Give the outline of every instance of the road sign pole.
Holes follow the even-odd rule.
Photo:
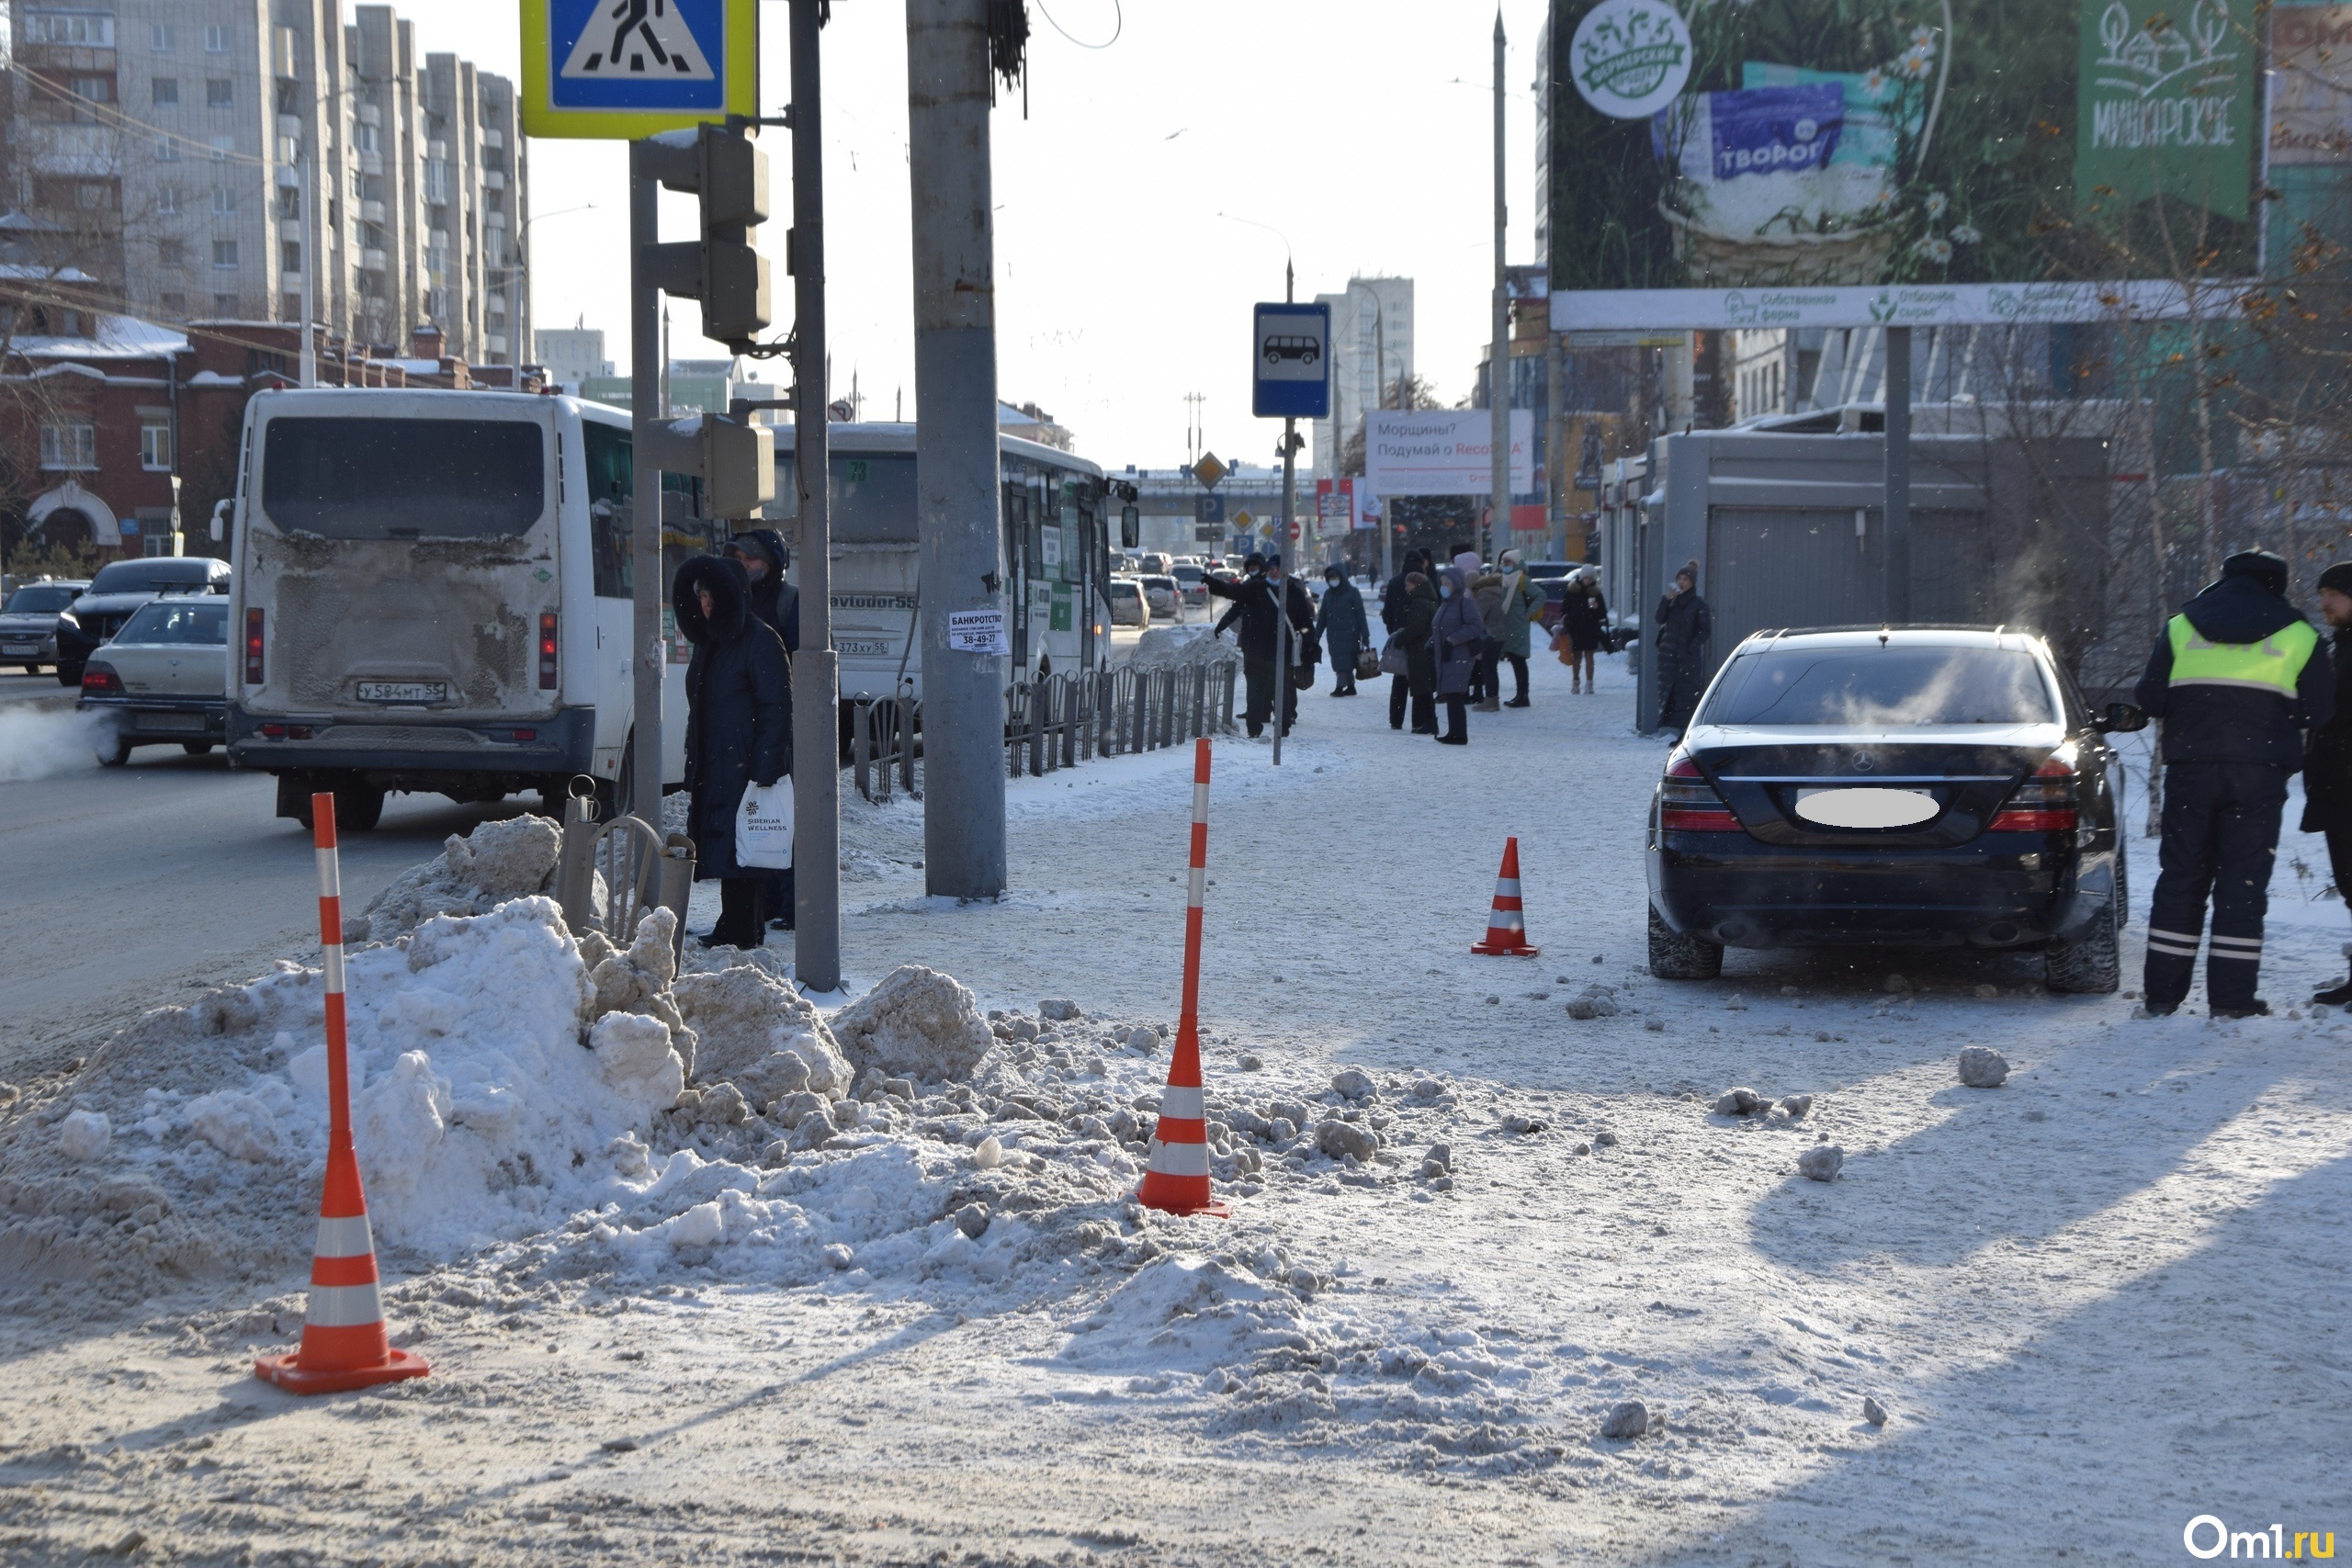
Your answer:
[[[1007,886],[1003,732],[1006,671],[993,273],[988,0],[907,0],[917,421],[916,438],[923,686],[925,871],[927,891],[933,896],[993,899]]]
[[[1294,634],[1287,612],[1288,578],[1298,570],[1298,550],[1293,536],[1295,494],[1295,419],[1285,417],[1283,442],[1283,468],[1282,514],[1278,548],[1286,551],[1286,580],[1276,595],[1279,628],[1275,704],[1272,717],[1275,730],[1272,759],[1273,766],[1281,765],[1283,735],[1287,727],[1283,719],[1292,697]]]
[[[650,460],[650,430],[666,413],[658,405],[661,331],[659,292],[645,277],[645,253],[658,239],[658,183],[632,169],[629,185],[631,254],[630,296],[633,446],[639,458],[634,464],[631,526],[633,746],[631,760],[631,811],[660,834],[662,828],[662,705],[666,653],[662,627],[663,588],[662,563],[661,469]]]
[[[1885,367],[1883,402],[1883,506],[1884,621],[1896,626],[1910,619],[1911,490],[1910,437],[1911,395],[1911,328],[1891,325],[1883,333]]]
[[[840,948],[838,656],[831,638],[828,401],[820,34],[825,0],[791,0],[789,14],[793,176],[792,263],[796,284],[795,358],[796,477],[799,524],[799,650],[794,660],[795,978],[806,991],[831,992],[841,989]]]

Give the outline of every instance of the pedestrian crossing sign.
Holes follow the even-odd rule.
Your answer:
[[[758,113],[758,0],[522,0],[523,129],[530,137],[635,140],[656,133]]]

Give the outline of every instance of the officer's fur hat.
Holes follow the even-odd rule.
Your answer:
[[[2272,593],[2284,596],[2290,584],[2290,568],[2288,562],[2278,555],[2260,549],[2252,549],[2236,553],[2225,558],[2222,567],[2222,579],[2241,576],[2253,578]]]

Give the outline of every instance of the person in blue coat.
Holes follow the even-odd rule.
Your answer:
[[[752,948],[763,945],[765,870],[740,866],[735,858],[735,818],[747,784],[772,785],[791,771],[791,699],[786,651],[780,635],[752,613],[750,581],[737,560],[707,556],[693,558],[680,568],[673,585],[673,610],[678,629],[695,649],[686,671],[685,788],[689,798],[688,832],[697,851],[696,879],[720,883],[721,916],[704,944]]]
[[[1368,622],[1361,592],[1348,581],[1343,569],[1334,564],[1325,570],[1326,589],[1313,626],[1313,635],[1320,639],[1331,661],[1335,697],[1357,694],[1357,661],[1360,651],[1369,644]]]

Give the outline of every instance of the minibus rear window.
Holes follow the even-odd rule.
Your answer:
[[[522,536],[539,519],[546,508],[546,437],[539,424],[519,421],[378,418],[279,417],[268,422],[263,455],[262,506],[278,530],[342,540],[507,538]]]

